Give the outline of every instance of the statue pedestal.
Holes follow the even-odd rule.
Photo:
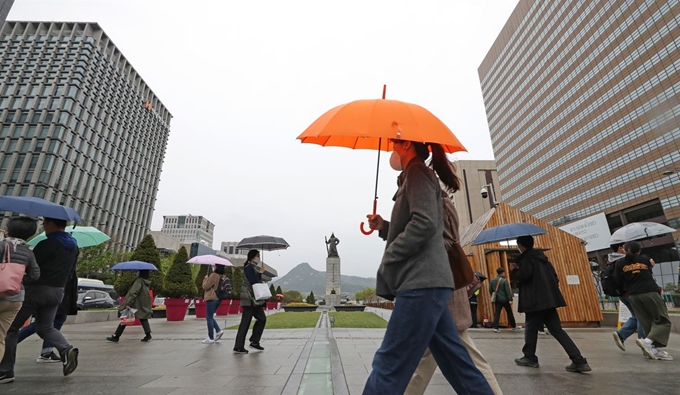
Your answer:
[[[340,267],[341,261],[339,256],[328,256],[326,262],[326,292],[325,299],[326,305],[331,306],[340,305],[341,297],[341,280]]]

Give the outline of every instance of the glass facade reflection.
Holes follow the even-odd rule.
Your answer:
[[[88,225],[96,226],[118,240],[122,249],[131,249],[149,231],[170,127],[171,115],[99,26],[91,23],[7,22],[0,31],[0,195],[34,196],[73,207]]]

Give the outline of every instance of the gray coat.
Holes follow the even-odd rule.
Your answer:
[[[390,222],[386,221],[384,228],[379,235],[386,240],[386,246],[382,261],[377,274],[376,294],[392,301],[398,293],[407,290],[433,288],[454,288],[453,278],[446,253],[443,235],[443,204],[440,184],[434,173],[426,166],[422,160],[414,159],[406,167],[403,174],[403,181],[397,192]]]

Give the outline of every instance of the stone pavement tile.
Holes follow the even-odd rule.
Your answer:
[[[263,391],[258,395],[281,395],[283,390],[283,388],[281,387],[264,387]]]
[[[258,371],[256,375],[238,375],[234,380],[230,381],[226,387],[231,388],[239,388],[252,386],[275,387],[283,388],[288,380],[288,376],[268,374],[263,371]]]
[[[448,383],[445,385],[438,384],[436,385],[431,383],[427,388],[425,392],[425,395],[448,395],[455,394],[455,392],[452,388]]]
[[[343,369],[346,375],[347,374],[364,373],[368,373],[368,371],[365,366],[361,363],[358,364],[350,362],[345,362],[344,358],[343,361]]]
[[[304,371],[305,375],[309,374],[322,373],[326,373],[331,374],[330,363],[330,359],[327,357],[317,358],[313,358],[309,357],[307,361],[307,364]]]
[[[345,372],[345,376],[347,384],[355,385],[362,384],[366,382],[369,376],[369,372],[363,373],[349,373]]]
[[[170,395],[203,395],[215,393],[219,394],[232,395],[230,394],[239,395],[262,395],[262,394],[266,387],[252,386],[248,387],[239,388],[237,392],[233,392],[226,388],[221,389],[218,391],[213,390],[209,391],[204,388],[197,387],[193,388],[181,388],[177,389],[170,393]]]
[[[295,366],[293,362],[281,365],[279,369],[274,373],[277,375],[284,375],[288,376],[292,373]]]
[[[348,385],[348,390],[349,388],[350,395],[362,395],[363,389],[364,389],[364,385],[365,383],[360,384],[362,385]]]
[[[191,388],[195,387],[210,388],[221,388],[228,384],[237,378],[237,376],[220,375],[216,375],[199,376],[181,376],[165,375],[140,387],[143,388],[166,387],[177,388]]]

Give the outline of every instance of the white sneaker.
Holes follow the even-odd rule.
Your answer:
[[[664,351],[661,351],[655,348],[654,349],[653,353],[656,360],[673,361],[673,357]]]
[[[208,338],[207,338],[201,343],[206,344],[211,344],[215,343],[215,340]]]
[[[214,340],[215,342],[220,340],[223,335],[223,331],[222,331],[215,333],[215,338]]]
[[[623,351],[626,351],[625,347],[622,340],[619,335],[617,331],[613,331],[612,334],[613,337],[618,348],[619,348]]]
[[[496,333],[500,333],[500,329],[494,329],[493,331]]]
[[[642,339],[638,339],[637,338],[636,343],[642,350],[645,356],[649,357],[651,359],[656,359],[655,355],[654,354],[654,347],[650,344],[649,344]]]

